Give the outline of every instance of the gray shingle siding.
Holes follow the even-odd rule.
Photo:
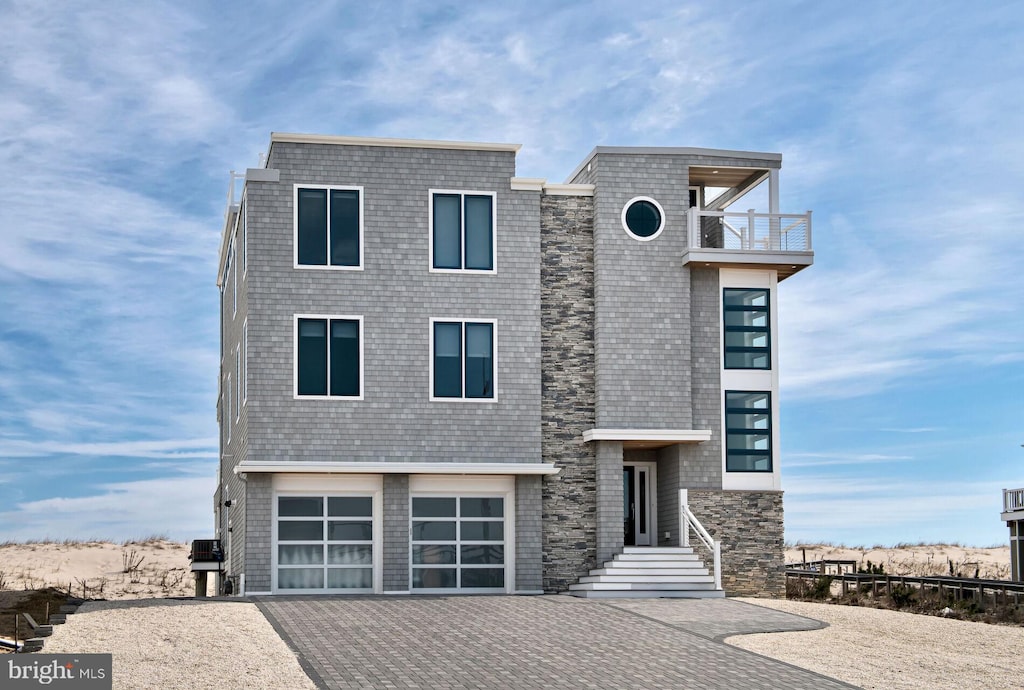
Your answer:
[[[686,161],[674,156],[598,155],[599,165],[594,166],[595,200],[595,282],[596,420],[598,428],[643,428],[692,429],[689,380],[690,326],[687,311],[690,290],[688,270],[680,264],[686,245],[685,216],[688,205],[688,171]],[[628,236],[621,225],[621,213],[627,202],[638,195],[657,199],[665,214],[665,230],[654,240],[643,242]]]
[[[540,382],[539,211],[534,193],[509,191],[515,157],[508,153],[274,143],[268,164],[280,170],[280,182],[250,184],[250,255],[261,257],[250,266],[250,340],[259,345],[250,386],[251,428],[248,451],[252,460],[337,460],[537,462],[540,455]],[[359,185],[364,187],[364,271],[340,271],[293,268],[293,184]],[[297,313],[364,316],[364,400],[297,400],[293,398],[294,372],[293,319]],[[428,189],[496,192],[496,275],[429,273]],[[429,321],[431,317],[497,319],[495,370],[497,396],[493,402],[430,402]]]
[[[409,591],[410,508],[409,487],[409,475],[401,474],[389,474],[383,476],[383,591]]]

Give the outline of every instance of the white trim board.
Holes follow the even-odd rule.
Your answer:
[[[274,142],[287,143],[294,143],[389,147],[483,151],[518,152],[522,145],[518,144],[408,139],[397,138],[364,137],[272,132],[270,139],[271,147]]]
[[[242,476],[247,473],[261,473],[306,474],[313,473],[336,474],[433,474],[458,475],[556,475],[561,470],[551,463],[482,463],[380,462],[279,462],[243,461],[234,468],[234,474]]]

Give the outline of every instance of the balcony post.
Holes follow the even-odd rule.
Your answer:
[[[752,250],[756,249],[755,243],[756,219],[756,212],[753,208],[747,210],[747,227],[744,238],[742,239],[741,248],[745,250]]]
[[[773,250],[781,250],[781,220],[779,216],[779,169],[771,169],[769,172],[769,240],[768,249]]]

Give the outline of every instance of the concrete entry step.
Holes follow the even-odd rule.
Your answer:
[[[591,575],[580,578],[580,583],[631,583],[642,584],[671,583],[683,585],[688,584],[698,584],[709,583],[713,584],[714,580],[712,576],[705,574],[671,575],[655,575],[645,574],[635,575],[613,574],[595,574],[593,570]]]
[[[683,583],[677,582],[662,583],[640,582],[613,582],[601,581],[599,582],[589,582],[570,585],[570,593],[581,591],[598,591],[602,590],[615,591],[640,590],[660,590],[665,591],[689,589],[700,590],[714,590],[714,581],[706,582]]]
[[[651,576],[704,576],[709,575],[708,568],[697,566],[685,568],[670,566],[651,568],[619,567],[609,567],[601,568],[590,571],[592,576],[604,575]]]
[[[569,586],[569,594],[582,597],[609,596],[627,596],[631,598],[667,596],[676,598],[693,597],[724,596],[724,591],[715,588],[715,579],[701,558],[689,547],[626,547],[623,552],[615,555],[612,560],[605,562],[602,567],[593,569],[577,583]]]
[[[675,555],[667,554],[658,554],[654,553],[648,554],[642,554],[630,553],[628,554],[619,554],[614,557],[612,561],[621,562],[702,562],[699,556],[692,554],[679,554]]]
[[[623,590],[619,591],[595,590],[573,591],[571,595],[583,598],[604,599],[643,598],[687,598],[692,599],[725,598],[725,593],[721,590],[691,590]]]

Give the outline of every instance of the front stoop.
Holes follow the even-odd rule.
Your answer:
[[[624,552],[606,563],[600,568],[594,569],[577,584],[570,585],[568,592],[574,596],[589,598],[720,598],[725,596],[723,589],[715,589],[714,576],[691,547],[625,547]]]

